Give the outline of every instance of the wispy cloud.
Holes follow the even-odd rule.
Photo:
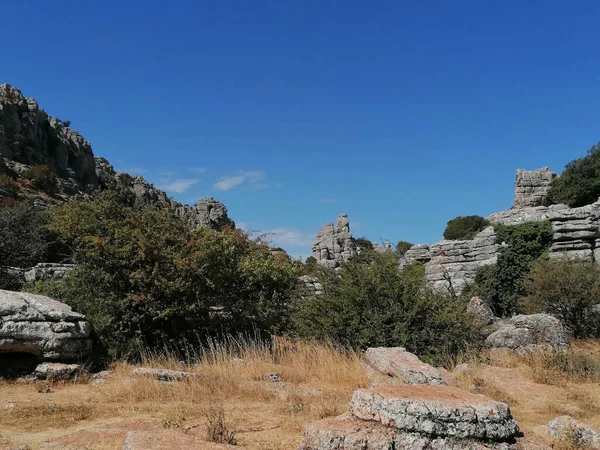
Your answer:
[[[223,177],[216,183],[214,185],[215,188],[223,191],[227,191],[237,187],[243,186],[250,189],[261,189],[269,186],[269,184],[265,182],[266,176],[263,171],[245,171],[243,172]]]
[[[172,192],[180,194],[185,192],[200,181],[200,179],[177,178],[179,179],[164,179],[157,183],[157,187],[168,192]]]
[[[313,242],[312,236],[306,233],[286,227],[279,227],[266,231],[267,239],[273,244],[283,246],[310,246]]]
[[[337,199],[329,198],[322,198],[321,200],[320,198],[320,203],[325,203],[329,204],[336,203],[339,201]]]

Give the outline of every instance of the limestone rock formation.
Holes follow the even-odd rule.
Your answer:
[[[425,245],[414,246],[405,253],[401,266],[416,260],[425,264],[426,278],[433,289],[440,290],[452,289],[455,293],[460,293],[465,286],[474,281],[477,269],[482,266],[497,263],[498,246],[495,242],[496,236],[493,227],[487,227],[471,240],[443,240],[429,246]]]
[[[371,367],[391,377],[395,377],[400,378],[405,384],[423,384],[442,385],[446,384],[439,370],[423,362],[415,355],[407,351],[401,347],[379,347],[377,348],[368,348],[363,355],[365,362]]]
[[[548,193],[551,183],[558,176],[547,167],[543,167],[532,171],[518,169],[516,174],[515,191],[513,209],[518,209],[526,207],[534,207],[543,205]]]
[[[336,224],[330,223],[323,225],[318,232],[312,250],[313,256],[319,264],[329,268],[335,268],[340,267],[342,263],[348,260],[353,256],[357,254],[357,246],[350,232],[350,226],[347,214],[341,214],[338,218]]]
[[[36,264],[38,265],[24,271],[23,276],[25,282],[34,283],[38,281],[49,280],[59,281],[65,279],[70,271],[77,267],[73,264],[40,263]]]
[[[569,347],[568,335],[560,321],[552,316],[547,314],[533,314],[531,315],[518,315],[503,321],[498,330],[489,335],[486,340],[486,345],[491,348],[514,351],[520,353],[527,353],[550,349],[557,350],[565,349]]]
[[[48,297],[26,293],[0,290],[0,354],[4,359],[1,369],[11,369],[11,356],[21,359],[34,367],[37,363],[47,361],[64,362],[81,360],[93,354],[92,328],[83,315],[75,312],[68,306]]]
[[[487,449],[506,450],[515,448],[512,443],[519,430],[518,425],[513,418],[507,405],[492,400],[482,395],[473,394],[455,387],[424,385],[385,385],[367,389],[356,390],[349,405],[349,412],[338,417],[328,418],[308,425],[305,430],[304,440],[298,450],[374,450],[385,449],[432,450]]]
[[[299,280],[301,284],[301,288],[300,297],[303,299],[311,297],[318,296],[323,294],[323,286],[318,278],[313,276],[307,275],[299,276]]]
[[[77,132],[69,128],[69,124],[50,116],[40,108],[34,98],[25,98],[18,89],[3,83],[0,87],[0,161],[0,172],[20,173],[29,166],[46,165],[53,169],[62,181],[63,188],[68,194],[85,190],[88,186],[97,187],[94,158],[90,143]]]

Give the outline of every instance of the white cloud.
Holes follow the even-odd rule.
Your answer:
[[[267,238],[272,244],[283,246],[308,246],[312,245],[313,237],[300,231],[284,227],[278,227],[267,231],[266,230]]]
[[[265,173],[262,171],[246,171],[240,173],[224,177],[221,178],[218,182],[214,184],[215,188],[223,191],[227,191],[239,186],[243,185],[247,188],[252,189],[261,189],[269,186],[269,184],[263,182],[266,177]]]
[[[168,192],[173,192],[181,194],[185,192],[200,181],[199,179],[188,179],[183,178],[179,179],[169,179],[161,180],[157,185],[159,188]]]

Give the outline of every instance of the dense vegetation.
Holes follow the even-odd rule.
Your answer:
[[[477,272],[474,284],[471,288],[470,293],[479,296],[491,307],[495,314],[504,317],[520,312],[520,299],[526,295],[524,282],[529,273],[532,263],[544,254],[551,244],[552,238],[552,227],[550,222],[528,222],[513,226],[495,225],[496,243],[501,246],[498,259],[496,264],[481,267]]]
[[[412,243],[405,241],[400,240],[396,245],[396,252],[400,255],[404,255],[413,245]]]
[[[212,336],[249,331],[276,333],[284,329],[288,319],[288,306],[296,286],[296,270],[289,260],[272,256],[267,245],[259,240],[252,240],[243,232],[235,229],[219,232],[203,227],[188,233],[181,221],[167,209],[133,209],[122,205],[114,194],[106,191],[94,201],[74,200],[50,210],[48,229],[55,233],[73,249],[74,259],[78,266],[65,282],[40,282],[32,290],[63,300],[88,317],[114,356],[123,356],[143,345],[152,349],[166,347],[175,350]]]
[[[547,312],[560,319],[573,336],[578,338],[595,337],[600,337],[600,308],[596,305],[600,305],[600,269],[596,263],[573,260],[551,260],[543,258],[534,263],[529,277],[525,282],[527,295],[522,303],[526,313]]]
[[[553,181],[549,190],[547,201],[550,204],[563,203],[573,207],[581,206],[595,202],[600,196],[600,142],[588,150],[588,154],[586,156],[568,163],[563,173]]]
[[[457,354],[476,342],[477,336],[473,318],[466,312],[466,302],[446,295],[435,294],[425,285],[424,268],[419,262],[398,271],[399,255],[394,252],[372,252],[365,252],[343,265],[339,272],[331,272],[323,280],[325,295],[309,299],[300,304],[293,317],[293,329],[297,335],[331,341],[353,348],[363,348],[371,346],[403,346],[435,363],[442,363],[445,355]]]
[[[448,222],[443,234],[444,239],[451,240],[466,240],[473,239],[475,235],[481,231],[489,225],[489,221],[482,217],[477,215],[472,215],[470,216],[459,216],[449,221]]]

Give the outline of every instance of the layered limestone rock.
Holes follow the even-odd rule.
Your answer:
[[[489,335],[486,339],[486,344],[489,348],[514,351],[518,353],[528,353],[546,350],[563,350],[569,347],[568,335],[560,321],[551,315],[545,314],[534,314],[530,315],[518,315],[506,320],[501,321],[498,330]]]
[[[515,191],[513,209],[520,209],[526,207],[534,207],[543,205],[547,197],[548,191],[552,182],[558,176],[547,167],[543,167],[532,171],[518,169],[516,174]]]
[[[340,267],[343,262],[347,261],[360,250],[350,232],[350,226],[347,214],[341,214],[338,218],[336,224],[328,223],[321,227],[317,234],[315,242],[312,249],[312,255],[320,265],[330,268],[335,268]]]
[[[26,360],[32,363],[47,361],[67,361],[82,360],[92,355],[93,351],[92,328],[83,315],[75,312],[68,306],[48,297],[26,293],[0,290],[0,354],[3,358],[2,369],[11,369],[11,355],[21,358],[29,356]]]
[[[39,263],[36,266],[24,271],[23,277],[25,282],[34,283],[38,281],[49,280],[60,281],[65,279],[70,271],[74,269],[76,266],[72,264]]]
[[[495,242],[496,236],[493,227],[487,227],[471,240],[443,240],[429,246],[425,245],[414,246],[405,253],[401,265],[405,265],[415,260],[424,263],[427,280],[433,289],[440,290],[452,289],[455,293],[460,293],[465,286],[473,281],[478,268],[487,265],[496,263],[498,254],[498,246]]]
[[[439,370],[423,362],[415,355],[407,351],[402,347],[379,347],[375,348],[368,348],[363,355],[364,360],[369,366],[386,375],[399,378],[406,384],[421,384],[442,385],[446,384]]]

